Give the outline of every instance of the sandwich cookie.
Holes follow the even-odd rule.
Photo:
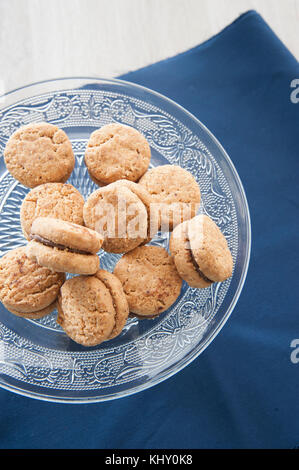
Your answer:
[[[191,287],[202,288],[208,287],[214,282],[221,282],[232,276],[233,260],[226,239],[214,221],[204,214],[200,214],[192,219],[181,224],[176,227],[171,235],[169,247],[170,251],[179,274]]]
[[[84,225],[83,214],[84,198],[76,188],[70,184],[56,183],[46,183],[35,188],[30,191],[25,198],[22,203],[20,211],[20,217],[22,230],[25,237],[29,240],[30,236],[31,227],[34,220],[39,217],[51,217],[71,222],[80,225]]]
[[[4,152],[4,159],[8,170],[14,178],[27,187],[33,188],[41,184],[52,182],[65,182],[71,174],[75,164],[75,158],[73,152],[71,143],[65,132],[54,125],[44,122],[39,123],[31,123],[20,128],[12,134],[7,143]]]
[[[105,286],[109,290],[112,300],[115,311],[115,323],[111,333],[110,334],[107,339],[112,339],[119,335],[123,329],[126,323],[129,313],[129,308],[127,300],[120,281],[115,275],[111,273],[101,269],[95,275]]]
[[[59,272],[64,272],[89,275],[94,274],[99,268],[99,258],[96,253],[100,250],[103,242],[101,235],[96,232],[85,227],[61,220],[48,217],[39,217],[32,222],[30,237],[31,240],[26,247],[26,253],[29,258],[34,260],[39,264]]]
[[[85,163],[91,178],[94,182],[100,186],[106,185],[121,179],[125,179],[136,182],[143,175],[148,168],[150,162],[151,154],[150,147],[145,137],[138,131],[132,127],[116,123],[112,123],[104,126],[91,134],[85,153]]]
[[[4,306],[11,312],[20,317],[36,319],[46,315],[56,308],[56,301],[59,291],[65,280],[65,273],[59,273],[41,266],[26,256],[26,250],[24,246],[10,251],[0,259],[0,299]]]
[[[114,338],[120,334],[127,320],[129,312],[128,304],[120,282],[114,275],[104,270],[100,270],[93,276],[77,276],[65,282],[60,292],[58,302],[58,316],[57,321],[68,335],[75,341],[85,346],[94,346],[103,342]]]
[[[143,246],[137,248],[122,256],[122,257],[115,266],[114,273],[121,281],[129,306],[130,313],[142,319],[157,317],[174,303],[180,294],[182,284],[182,280],[177,271],[173,260],[164,248],[155,246]]]
[[[139,181],[139,185],[143,186],[152,197],[152,199],[160,216],[160,225],[162,231],[170,231],[178,224],[195,216],[199,207],[201,196],[199,185],[191,173],[177,165],[162,165],[154,168],[145,173]]]
[[[104,238],[103,249],[108,252],[117,253],[125,253],[149,241],[158,229],[158,218],[155,212],[151,213],[151,207],[152,199],[146,190],[136,183],[126,180],[120,180],[97,190],[89,196],[84,206],[83,211],[84,221],[86,226],[99,232]]]
[[[76,342],[85,346],[95,346],[108,339],[114,329],[116,313],[109,290],[101,280],[94,276],[76,276],[66,281],[62,287],[59,296],[57,304],[58,314],[57,321],[69,337]]]

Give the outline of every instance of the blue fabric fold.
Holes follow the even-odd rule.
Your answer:
[[[299,75],[299,64],[257,12],[249,11],[208,41],[184,53],[125,75],[120,78],[154,89],[179,103],[201,120],[215,135],[229,154],[243,182],[251,212],[253,241],[250,267],[243,291],[230,319],[211,345],[188,367],[163,383],[136,395],[111,402],[87,405],[66,405],[41,402],[12,394],[4,390],[0,390],[0,448],[283,448],[292,448],[299,445],[299,402],[298,398],[299,364],[291,361],[291,340],[299,338],[298,253],[299,219],[298,215],[299,125],[299,95],[290,85]]]

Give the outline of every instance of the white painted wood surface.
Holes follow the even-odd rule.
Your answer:
[[[89,76],[112,77],[174,55],[200,43],[216,33],[248,9],[256,9],[265,19],[295,56],[299,59],[299,0],[0,0],[0,66],[2,86],[7,91],[35,81],[66,76]]]

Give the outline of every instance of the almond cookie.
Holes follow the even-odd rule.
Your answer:
[[[76,188],[70,184],[56,183],[46,183],[35,188],[30,191],[25,198],[22,203],[20,211],[20,217],[22,230],[25,237],[29,240],[32,223],[38,217],[51,217],[71,222],[80,225],[84,225],[83,214],[84,198]]]
[[[182,279],[186,281],[190,287],[203,288],[210,286],[212,281],[206,278],[200,271],[192,255],[187,229],[189,221],[186,221],[176,226],[171,235],[169,246],[170,252],[173,257],[177,270]]]
[[[59,273],[41,266],[26,256],[26,250],[24,246],[10,251],[0,259],[0,299],[4,306],[11,312],[19,316],[27,318],[39,318],[51,312],[56,306],[56,300],[60,289],[65,279],[64,273]]]
[[[121,180],[99,189],[90,195],[85,204],[83,211],[84,221],[86,226],[101,233],[104,238],[103,250],[114,253],[122,253],[130,251],[140,245],[148,242],[151,238],[153,231],[157,230],[158,226],[158,222],[155,218],[155,213],[151,218],[151,197],[144,188],[133,182],[125,180]]]
[[[76,276],[66,281],[61,289],[58,300],[58,314],[57,321],[61,326],[69,337],[79,344],[86,346],[95,346],[108,339],[112,333],[115,323],[115,319],[116,313],[113,304],[112,298],[109,291],[101,280],[94,276]]]
[[[227,241],[217,225],[211,218],[202,214],[189,221],[188,226],[188,236],[193,257],[200,270],[206,277],[214,282],[221,282],[232,276],[233,262],[231,253],[228,247]]]
[[[129,313],[129,308],[125,293],[124,292],[120,280],[113,274],[104,270],[100,270],[94,275],[103,282],[110,293],[115,311],[115,324],[111,333],[107,339],[112,339],[119,335],[126,323]]]
[[[199,207],[201,196],[199,185],[191,173],[177,165],[162,165],[154,168],[150,170],[140,179],[139,184],[143,186],[152,197],[160,216],[160,222],[162,231],[170,231],[178,224],[195,216]]]
[[[96,253],[99,251],[103,242],[103,238],[96,232],[85,227],[61,220],[48,217],[39,217],[32,222],[30,237],[31,241],[27,245],[26,250],[27,256],[35,261],[39,264],[59,272],[67,272],[77,274],[84,274],[88,275],[93,274],[99,269],[99,259]]]
[[[182,284],[182,280],[177,271],[173,260],[164,248],[155,246],[143,246],[137,248],[122,256],[115,267],[114,272],[121,282],[128,301],[130,312],[139,318],[153,318],[159,315],[170,307],[176,300],[180,294]]]
[[[101,186],[123,179],[133,181],[137,181],[147,170],[150,162],[151,154],[150,147],[146,139],[140,132],[133,128],[128,126],[116,123],[112,123],[104,126],[91,134],[85,153],[85,162],[92,180]]]
[[[202,288],[207,287],[214,282],[222,282],[232,275],[233,262],[232,257],[225,238],[216,224],[208,216],[201,214],[188,221],[184,222],[176,227],[171,236],[169,248],[180,276],[192,287]]]
[[[33,123],[23,126],[13,133],[6,145],[4,152],[4,157],[7,169],[13,177],[26,186],[32,188],[44,183],[53,182],[65,182],[71,174],[75,164],[75,159],[70,141],[65,132],[54,125],[44,122],[39,123]]]

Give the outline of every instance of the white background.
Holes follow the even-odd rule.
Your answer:
[[[0,79],[4,85],[5,91],[39,80],[69,76],[84,76],[113,77],[176,54],[200,43],[216,33],[248,9],[256,9],[265,19],[295,56],[299,59],[299,0],[0,0]]]

